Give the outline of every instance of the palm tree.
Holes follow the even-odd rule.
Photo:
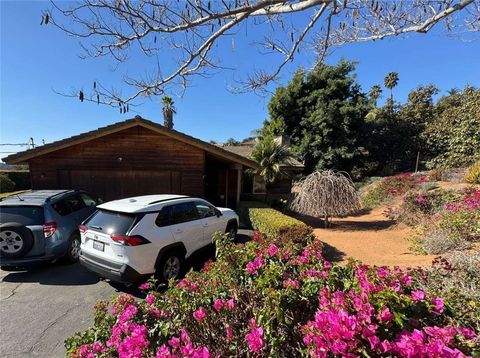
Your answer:
[[[369,92],[369,95],[374,102],[376,108],[378,98],[381,96],[382,92],[381,86],[377,84],[372,86]]]
[[[272,138],[265,138],[256,144],[252,153],[252,158],[259,163],[259,169],[257,169],[256,173],[264,178],[268,196],[268,189],[271,184],[281,176],[285,174],[281,169],[281,165],[287,162],[293,157],[288,147],[279,144]]]
[[[170,129],[174,128],[173,127],[173,116],[176,112],[173,99],[172,98],[168,96],[164,96],[162,99],[163,108],[162,113],[163,111],[164,122],[164,126]]]
[[[391,72],[385,77],[384,81],[384,84],[386,88],[390,89],[390,100],[393,105],[393,88],[397,86],[398,85],[399,77],[398,73],[396,72]]]

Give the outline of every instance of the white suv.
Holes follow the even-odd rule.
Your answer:
[[[233,210],[225,208],[217,208],[203,199],[177,195],[151,195],[128,198],[109,202],[97,206],[97,211],[80,226],[81,240],[80,263],[100,276],[117,282],[130,283],[138,282],[142,278],[154,274],[161,280],[176,278],[182,273],[185,259],[194,252],[212,243],[212,235],[218,231],[228,233],[234,237],[238,228],[238,216]]]

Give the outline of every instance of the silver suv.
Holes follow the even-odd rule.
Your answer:
[[[85,192],[69,190],[34,190],[11,196],[0,201],[0,266],[17,266],[21,267],[39,263],[52,261],[59,258],[64,258],[72,263],[78,261],[80,249],[80,237],[78,229],[78,225],[93,213],[96,209],[97,201]]]
[[[196,251],[212,243],[212,237],[215,232],[229,233],[234,238],[238,228],[238,216],[233,210],[226,208],[218,208],[203,199],[177,195],[150,195],[129,198],[108,202],[98,206],[98,211],[80,226],[81,238],[81,252],[80,261],[82,265],[101,276],[119,282],[134,283],[144,277],[154,274],[161,280],[166,280],[179,277],[184,267],[184,260]]]

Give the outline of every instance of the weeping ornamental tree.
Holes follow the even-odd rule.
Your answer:
[[[309,175],[296,184],[296,191],[289,203],[289,209],[300,214],[316,217],[321,217],[324,219],[325,227],[330,227],[330,217],[340,217],[345,216],[359,210],[361,206],[358,194],[349,178],[341,173],[330,170],[324,171],[317,171]]]

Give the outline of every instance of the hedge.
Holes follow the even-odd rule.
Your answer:
[[[284,214],[270,207],[266,204],[261,202],[247,201],[238,203],[237,210],[243,222],[251,224],[252,228],[270,237],[277,236],[288,236],[292,241],[296,241],[296,239],[303,239],[313,233],[312,228],[300,221]]]
[[[31,188],[30,171],[26,171],[22,170],[24,171],[2,171],[1,170],[0,175],[6,177],[14,183],[14,189],[6,190],[4,188],[0,188],[2,193],[9,192],[15,190],[26,190]]]
[[[28,171],[9,171],[11,172],[6,172],[7,176],[16,184],[15,187],[16,190],[24,190],[31,189],[31,183],[30,172]]]
[[[6,175],[2,173],[0,173],[0,193],[8,193],[13,191],[15,187],[15,183]]]

